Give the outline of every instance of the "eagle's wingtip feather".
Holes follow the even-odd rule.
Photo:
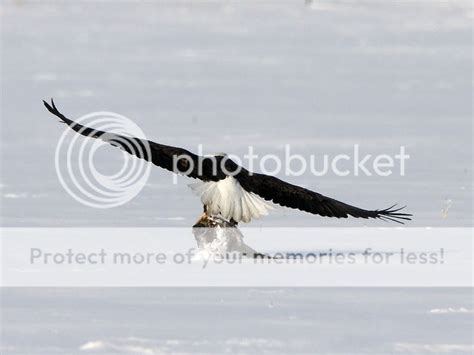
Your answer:
[[[54,103],[53,99],[51,99],[51,104],[44,100],[42,100],[44,105],[48,110],[50,112],[56,115],[59,113],[59,112],[56,107]]]
[[[392,206],[388,208],[386,208],[382,210],[377,210],[377,217],[378,219],[387,220],[393,221],[401,224],[405,224],[404,223],[403,221],[407,221],[412,220],[412,214],[408,213],[404,213],[398,212],[402,210],[407,206],[398,207],[396,203],[395,205]]]

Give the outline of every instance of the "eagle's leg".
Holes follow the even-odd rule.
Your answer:
[[[225,227],[238,228],[238,223],[232,218],[228,221],[220,216],[215,216],[207,214],[207,206],[203,204],[203,213],[199,217],[195,224],[194,223],[193,228],[197,227],[201,227],[210,228],[219,226],[221,227]]]
[[[193,226],[193,228],[205,227],[209,227],[210,225],[209,226],[210,220],[209,222],[209,217],[207,214],[207,208],[205,204],[203,207],[203,212],[200,216],[196,222]]]

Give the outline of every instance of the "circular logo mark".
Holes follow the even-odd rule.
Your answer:
[[[145,185],[149,177],[151,164],[144,159],[150,156],[150,150],[142,130],[131,120],[124,116],[111,112],[94,112],[78,118],[75,122],[85,127],[78,132],[67,128],[58,141],[55,154],[55,166],[58,177],[64,189],[76,200],[85,205],[96,208],[113,208],[124,204],[133,199]],[[111,145],[121,147],[123,156],[123,162],[119,171],[107,175],[97,168],[94,158],[101,147]],[[101,130],[107,134],[102,135],[103,140],[88,137],[97,137]],[[142,138],[140,140],[130,139],[132,137]],[[128,153],[133,151],[133,155]]]

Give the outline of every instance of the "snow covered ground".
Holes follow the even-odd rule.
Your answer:
[[[271,288],[259,289],[237,288],[144,288],[132,289],[128,288],[50,289],[3,289],[3,353],[44,354],[64,354],[115,353],[138,354],[187,353],[309,353],[433,353],[472,353],[472,294],[470,289],[446,288],[375,288]],[[450,308],[454,311],[439,312],[435,310]]]
[[[415,218],[406,228],[472,227],[472,5],[470,1],[304,2],[285,1],[188,3],[184,2],[51,2],[3,1],[0,7],[2,43],[1,165],[0,182],[2,228],[60,227],[190,227],[202,208],[182,179],[173,186],[171,174],[154,168],[146,188],[131,202],[117,209],[99,210],[83,206],[71,198],[58,182],[54,165],[55,146],[64,128],[44,108],[40,100],[54,97],[60,110],[74,117],[102,109],[130,116],[152,140],[196,150],[201,143],[207,153],[223,151],[243,155],[252,144],[258,153],[281,154],[286,143],[300,155],[349,153],[355,143],[367,154],[396,154],[402,145],[410,155],[405,176],[303,176],[282,178],[347,202],[370,208],[382,208],[396,202],[406,205]],[[283,353],[472,353],[473,309],[472,288],[35,288],[2,288],[2,354],[101,353],[153,354],[168,353],[278,352]],[[389,227],[381,221],[330,220],[279,208],[268,217],[251,223],[251,227]],[[266,252],[300,250],[306,253],[331,244],[322,238],[290,248],[288,243],[255,238],[250,245]],[[107,172],[121,166],[120,155],[113,147],[100,153],[96,161]],[[356,242],[333,246],[348,251]],[[394,242],[383,250],[396,250],[401,246]],[[427,238],[425,248],[430,250],[437,247]],[[464,267],[472,266],[472,252]],[[469,254],[469,241],[463,251]],[[195,243],[190,232],[189,244]]]

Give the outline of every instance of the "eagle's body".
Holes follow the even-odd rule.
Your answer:
[[[210,216],[221,216],[228,221],[243,222],[247,223],[254,219],[267,215],[269,210],[273,208],[271,205],[257,195],[244,189],[234,177],[230,176],[216,182],[215,181],[199,182],[189,185],[194,192],[199,196],[204,207],[205,213]]]
[[[84,126],[71,120],[58,111],[52,100],[51,105],[44,101],[47,109],[53,114],[58,117],[72,129],[83,136],[100,139],[122,149],[128,153],[150,162],[169,171],[199,180],[199,182],[189,185],[200,198],[204,206],[204,219],[216,216],[222,217],[232,223],[249,222],[253,219],[268,214],[268,210],[272,208],[268,202],[318,215],[327,217],[346,218],[350,216],[357,218],[373,218],[394,221],[402,224],[404,220],[410,220],[411,214],[399,212],[402,208],[391,207],[379,210],[368,210],[353,206],[301,187],[283,181],[273,176],[250,172],[237,164],[225,155],[205,156],[199,156],[182,148],[169,146],[138,138],[125,136],[98,130]],[[184,156],[188,159],[180,158]]]

